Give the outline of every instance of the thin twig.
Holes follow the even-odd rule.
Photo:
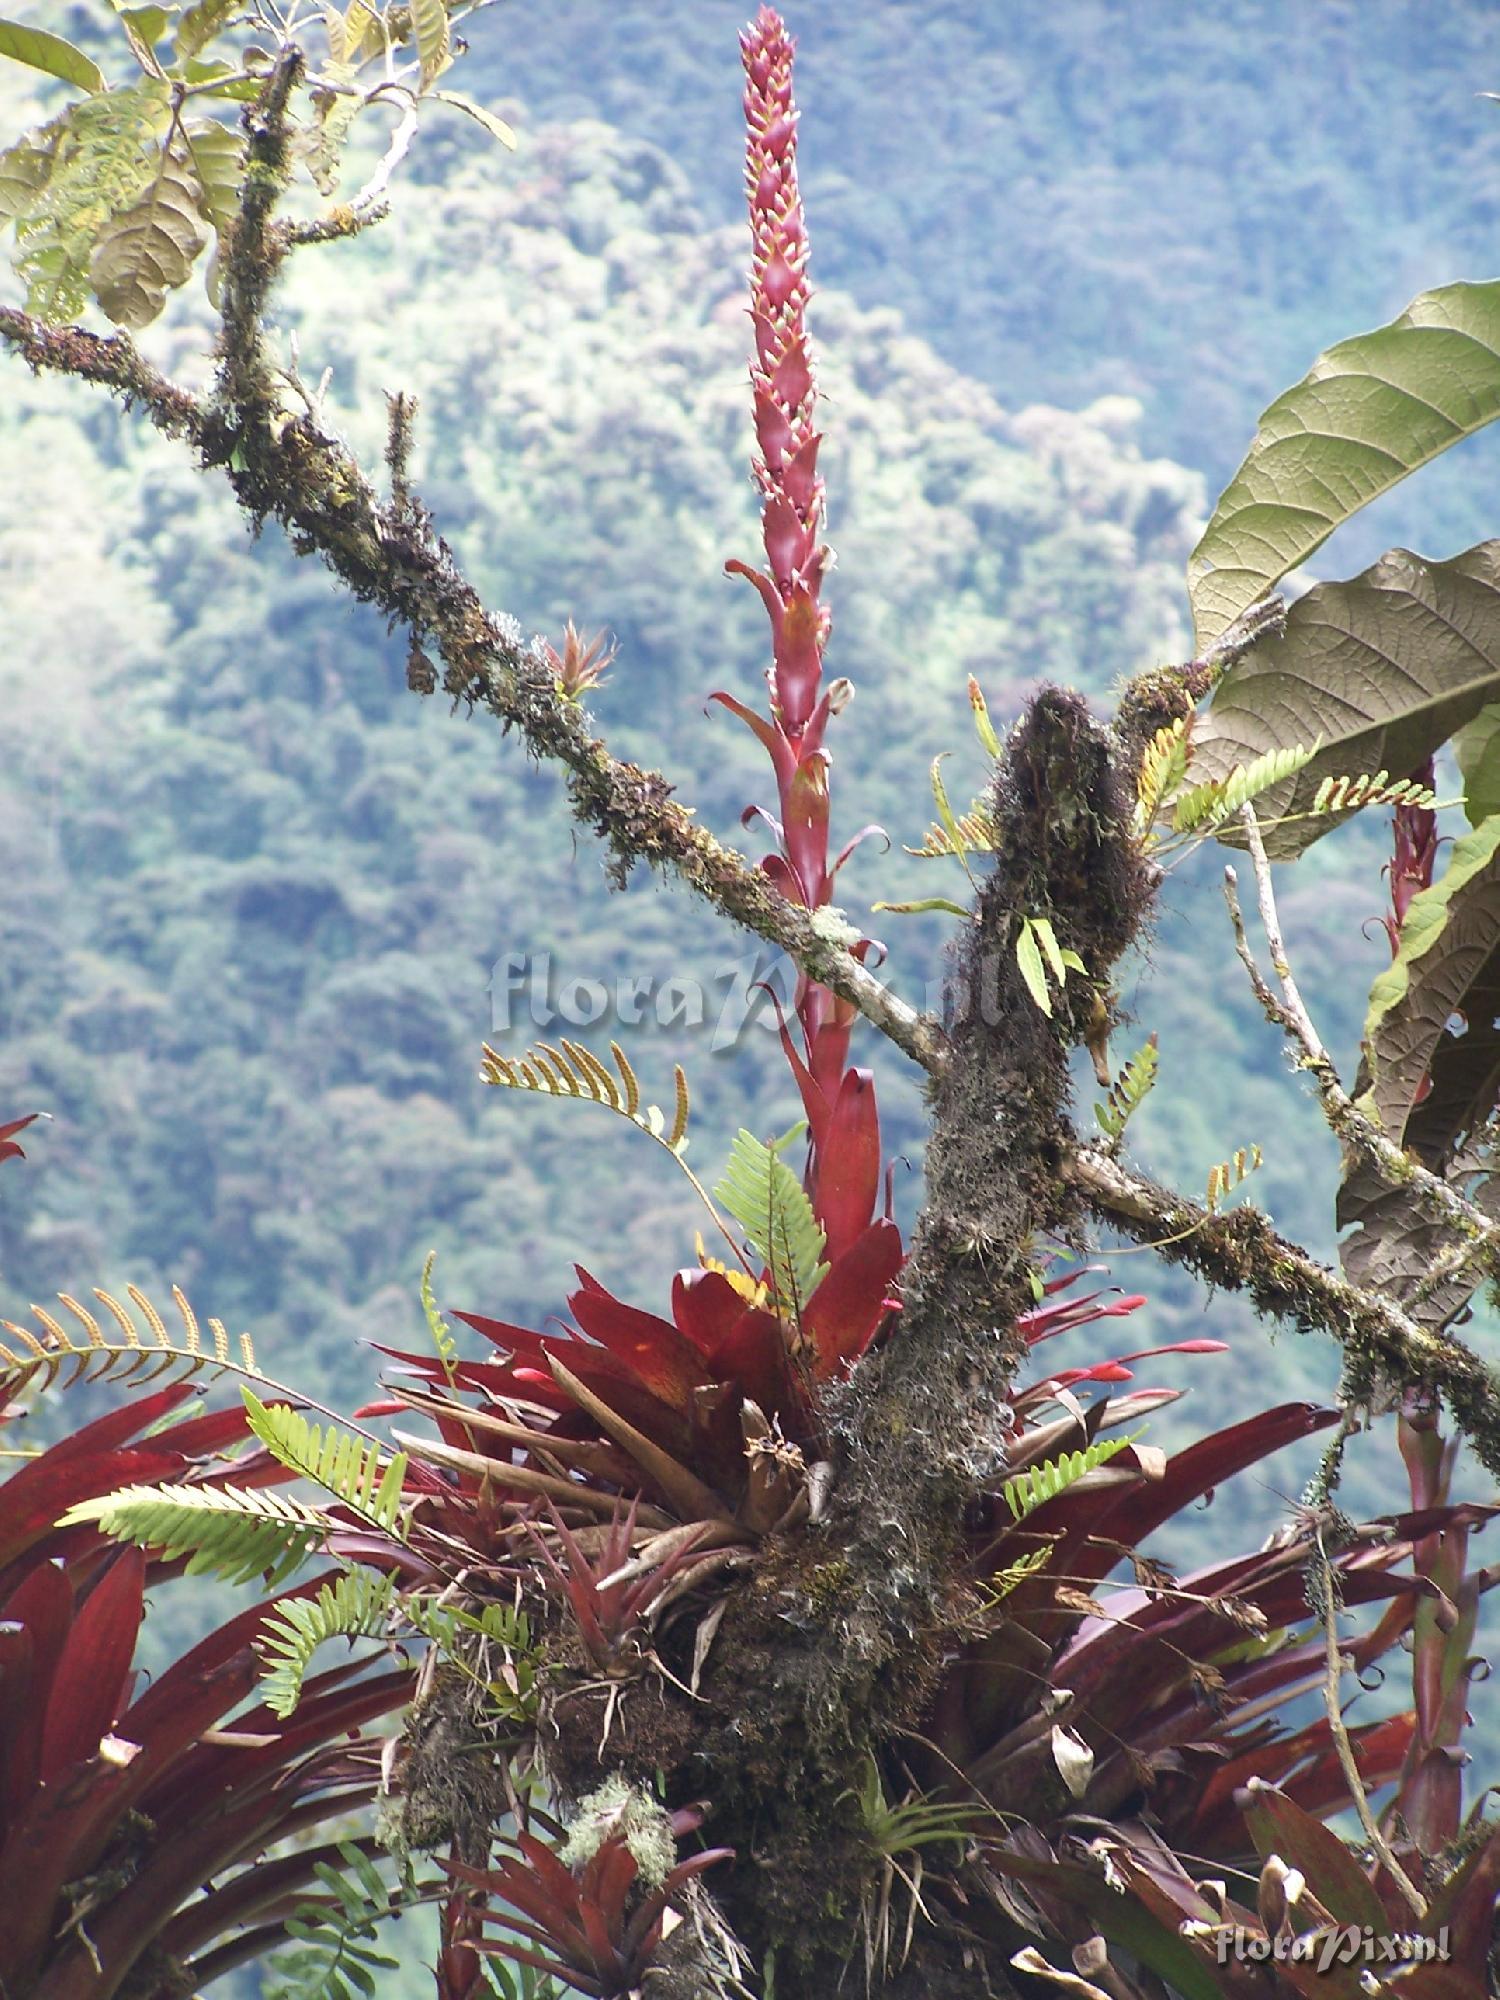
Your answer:
[[[387,218],[390,211],[387,203],[377,203],[359,212],[350,204],[341,204],[319,217],[300,223],[284,223],[281,227],[282,238],[290,248],[341,240],[354,236]]]
[[[1326,1067],[1336,1086],[1338,1077],[1298,990],[1287,955],[1275,901],[1271,870],[1253,805],[1247,801],[1239,813],[1245,830],[1257,888],[1258,906],[1287,1015],[1311,1065]]]
[[[1290,967],[1276,907],[1271,869],[1252,804],[1246,804],[1240,812],[1256,882],[1258,904],[1280,990],[1278,1000],[1255,964],[1247,941],[1238,901],[1236,871],[1225,868],[1225,895],[1238,953],[1265,1013],[1299,1046],[1299,1064],[1313,1079],[1329,1126],[1351,1153],[1365,1161],[1389,1186],[1407,1189],[1415,1205],[1464,1238],[1462,1264],[1476,1266],[1480,1272],[1493,1270],[1500,1261],[1500,1224],[1396,1144],[1349,1096],[1303,1002]]]
[[[374,95],[375,100],[393,96],[405,101],[402,115],[394,129],[386,149],[370,177],[349,204],[356,218],[368,220],[376,209],[384,209],[386,195],[392,175],[409,150],[418,128],[419,109],[416,94],[399,86],[382,84]]]
[[[1367,1841],[1419,1921],[1426,1918],[1428,1904],[1400,1864],[1378,1826],[1369,1803],[1342,1712],[1339,1690],[1344,1661],[1339,1645],[1336,1622],[1338,1605],[1333,1569],[1324,1545],[1321,1523],[1314,1530],[1320,1581],[1319,1589],[1326,1648],[1327,1670],[1324,1682],[1324,1700],[1329,1726],[1340,1764]]]
[[[1295,1035],[1295,1027],[1290,1017],[1275,996],[1260,970],[1250,947],[1238,894],[1238,875],[1233,865],[1225,865],[1223,888],[1237,954],[1246,972],[1254,993],[1264,1012],[1290,1035]]]

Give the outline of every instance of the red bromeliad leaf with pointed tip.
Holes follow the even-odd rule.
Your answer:
[[[816,1179],[813,1194],[814,1211],[826,1234],[828,1254],[836,1259],[864,1231],[874,1213],[879,1187],[881,1166],[879,1133],[873,1079],[869,1071],[854,1069],[845,1072],[822,1140],[815,1148]]]
[[[748,1286],[717,1270],[683,1270],[673,1279],[670,1320],[623,1303],[584,1271],[569,1304],[576,1324],[546,1335],[465,1311],[456,1314],[500,1349],[503,1361],[444,1363],[435,1356],[386,1350],[426,1384],[456,1387],[510,1404],[517,1413],[516,1432],[504,1445],[465,1432],[458,1405],[443,1414],[445,1442],[484,1452],[489,1486],[504,1493],[507,1466],[532,1467],[554,1433],[581,1441],[609,1437],[625,1454],[626,1472],[613,1478],[597,1463],[589,1476],[598,1490],[644,1497],[680,1515],[684,1495],[697,1487],[720,1496],[712,1518],[732,1517],[748,1483],[741,1412],[752,1406],[792,1445],[812,1446],[818,1439],[817,1386],[840,1377],[866,1351],[891,1313],[891,1290],[904,1260],[899,1230],[886,1218],[870,1219],[880,1167],[871,1101],[856,1079],[852,1083],[841,1138],[856,1157],[847,1181],[832,1184],[828,1220],[829,1269],[791,1325]],[[542,1413],[528,1428],[519,1421],[525,1406]],[[665,1455],[682,1476],[674,1478],[656,1453]],[[523,1478],[511,1487],[536,1490]]]
[[[43,1719],[39,1778],[44,1783],[57,1783],[75,1765],[94,1756],[128,1700],[131,1682],[130,1667],[143,1614],[146,1556],[137,1548],[120,1549],[83,1602],[51,1667],[50,1690]]]
[[[803,1310],[803,1327],[816,1341],[819,1373],[825,1380],[851,1365],[867,1350],[890,1306],[889,1293],[904,1263],[904,1251],[897,1225],[883,1217],[866,1225],[832,1262],[828,1273]]]
[[[24,1150],[15,1140],[14,1135],[29,1126],[41,1114],[33,1113],[0,1125],[0,1161],[13,1157],[25,1157]]]
[[[659,1885],[636,1897],[639,1867],[622,1834],[608,1834],[581,1868],[570,1869],[546,1843],[524,1829],[514,1835],[517,1855],[502,1857],[487,1871],[454,1860],[447,1865],[454,1878],[509,1909],[483,1908],[480,1920],[503,1928],[525,1943],[479,1947],[488,1954],[529,1965],[564,1979],[581,1992],[615,2000],[639,1990],[661,1938],[667,1908],[693,1878],[734,1855],[732,1848],[709,1849],[676,1862]],[[679,1840],[702,1824],[702,1810],[685,1807],[667,1817],[672,1831]]]
[[[267,1606],[254,1603],[136,1693],[132,1662],[143,1617],[146,1584],[160,1585],[181,1571],[131,1548],[116,1548],[89,1525],[59,1531],[50,1521],[76,1503],[135,1480],[254,1483],[291,1476],[260,1453],[227,1464],[219,1455],[247,1435],[241,1406],[173,1424],[134,1444],[193,1392],[187,1384],[138,1397],[45,1450],[0,1486],[0,1891],[7,1917],[0,1927],[0,1992],[46,1992],[51,2000],[89,2000],[124,1988],[135,1964],[187,1907],[192,1910],[189,1976],[196,1983],[196,1953],[211,1961],[245,1900],[238,1887],[264,1847],[375,1796],[379,1752],[358,1734],[363,1724],[407,1700],[414,1681],[409,1669],[365,1680],[360,1662],[309,1681],[297,1712],[283,1723],[262,1706],[237,1716],[233,1740],[203,1741],[253,1691],[263,1671],[258,1648]],[[83,1937],[66,1885],[98,1878]],[[279,1943],[297,1897],[289,1895],[285,1909],[267,1923],[266,1943]],[[288,1879],[298,1889],[314,1880],[306,1852]],[[110,1856],[127,1850],[130,1866],[113,1872]],[[316,1580],[285,1596],[316,1591]]]

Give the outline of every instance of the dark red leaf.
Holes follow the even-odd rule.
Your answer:
[[[12,1157],[24,1157],[24,1149],[14,1141],[14,1134],[26,1128],[40,1115],[33,1113],[0,1125],[0,1161]]]
[[[1342,1840],[1274,1787],[1252,1778],[1247,1787],[1246,1824],[1262,1861],[1274,1852],[1304,1875],[1311,1891],[1340,1924],[1370,1925],[1378,1935],[1387,1928],[1386,1912],[1377,1893]]]
[[[48,1691],[73,1618],[73,1585],[60,1566],[43,1560],[34,1567],[0,1609],[0,1626],[14,1626],[0,1656],[0,1825],[11,1826],[39,1780],[42,1734],[38,1721],[45,1711]]]
[[[674,1276],[672,1290],[673,1317],[680,1331],[692,1341],[702,1356],[710,1356],[744,1311],[747,1301],[724,1274],[717,1272],[684,1270]]]
[[[53,1672],[42,1729],[41,1778],[53,1784],[76,1763],[96,1756],[101,1741],[116,1720],[128,1694],[129,1671],[144,1609],[145,1553],[133,1547],[121,1549],[78,1612]]]
[[[868,1226],[875,1208],[880,1176],[880,1147],[878,1117],[873,1077],[867,1069],[848,1070],[817,1150],[814,1207],[827,1239],[827,1254],[831,1260],[839,1258]]]
[[[761,1308],[746,1306],[709,1358],[715,1378],[735,1384],[741,1393],[757,1403],[766,1415],[792,1419],[800,1404],[791,1376],[785,1330],[777,1316]]]
[[[857,1359],[869,1344],[886,1312],[886,1297],[902,1266],[904,1255],[899,1229],[891,1222],[878,1218],[859,1234],[834,1263],[802,1313],[803,1329],[813,1335],[818,1348],[818,1373],[825,1378]]]

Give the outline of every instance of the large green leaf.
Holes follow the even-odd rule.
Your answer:
[[[1362,1288],[1382,1293],[1422,1326],[1435,1330],[1446,1327],[1466,1308],[1483,1275],[1469,1270],[1434,1284],[1431,1277],[1436,1260],[1455,1240],[1405,1184],[1393,1185],[1363,1161],[1355,1161],[1339,1191],[1336,1211],[1339,1228],[1351,1230],[1339,1245],[1341,1266],[1349,1280]],[[1482,1181],[1470,1197],[1491,1220],[1500,1221],[1500,1182],[1492,1175]]]
[[[105,90],[105,78],[94,62],[80,50],[61,37],[38,28],[0,19],[0,57],[7,57],[75,85],[92,94]]]
[[[183,285],[206,240],[203,218],[204,193],[190,164],[169,153],[163,153],[157,173],[136,202],[108,220],[90,258],[90,276],[101,306],[112,321],[133,330],[150,323],[161,311],[167,291]]]
[[[447,10],[444,0],[412,0],[411,10],[419,61],[422,88],[427,89],[449,65],[450,34]]]
[[[172,120],[170,88],[162,79],[147,77],[135,84],[80,99],[46,130],[52,164],[44,186],[20,212],[24,224],[18,270],[27,283],[29,309],[52,322],[78,316],[94,287],[89,266],[102,238],[125,213],[146,196],[159,169],[163,140]]]
[[[177,25],[174,42],[178,59],[185,59],[197,56],[213,41],[241,4],[241,0],[198,0],[198,4],[190,6]]]
[[[1229,670],[1193,734],[1192,780],[1220,778],[1271,749],[1320,742],[1318,753],[1296,776],[1270,789],[1256,807],[1263,823],[1289,813],[1307,813],[1324,778],[1388,772],[1392,778],[1406,777],[1500,694],[1500,542],[1487,542],[1446,561],[1430,562],[1398,548],[1351,581],[1317,585],[1290,607],[1283,636],[1265,640]],[[1332,815],[1265,827],[1267,851],[1279,859],[1295,855],[1337,822]]]
[[[1371,989],[1359,1107],[1379,1120],[1389,1139],[1436,1172],[1488,1171],[1488,1155],[1471,1151],[1500,1093],[1500,818],[1496,815],[1458,841],[1442,878],[1414,899],[1403,923],[1398,955]],[[1405,1184],[1393,1184],[1364,1161],[1354,1159],[1339,1192],[1336,1216],[1341,1227],[1356,1226],[1340,1247],[1344,1270],[1355,1283],[1379,1289],[1431,1326],[1443,1326],[1465,1307],[1478,1279],[1467,1275],[1421,1292],[1441,1251],[1452,1239]],[[1500,1183],[1490,1174],[1473,1195],[1486,1214],[1500,1214]]]
[[[187,125],[180,133],[185,159],[198,185],[201,209],[220,237],[227,231],[237,212],[244,166],[246,141],[242,132],[226,124],[204,120]]]
[[[1458,732],[1454,740],[1454,747],[1463,781],[1465,811],[1471,825],[1476,826],[1500,810],[1500,703],[1488,705]]]
[[[1372,986],[1364,1035],[1368,1083],[1359,1101],[1399,1146],[1413,1148],[1435,1166],[1488,1115],[1500,1075],[1500,1035],[1494,1024],[1500,1012],[1500,819],[1497,815],[1457,841],[1442,877],[1412,901],[1402,925],[1398,955]],[[1463,1034],[1450,1033],[1450,1023],[1461,1014],[1467,1024]],[[1432,1086],[1418,1105],[1417,1096],[1428,1076]]]
[[[0,155],[0,222],[8,222],[27,213],[47,186],[55,161],[55,144],[41,147],[24,139]]]
[[[1341,343],[1321,355],[1307,376],[1264,411],[1251,450],[1221,498],[1188,564],[1189,589],[1199,652],[1324,542],[1340,523],[1425,463],[1500,415],[1500,282],[1454,284],[1419,296],[1395,322]]]
[[[487,108],[461,93],[446,91],[433,91],[434,100],[447,104],[464,112],[481,125],[492,137],[511,150],[515,150],[517,143],[514,129]]]

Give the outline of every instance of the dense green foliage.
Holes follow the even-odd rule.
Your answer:
[[[820,282],[899,309],[945,357],[987,384],[1011,409],[1041,400],[1076,407],[1105,392],[1142,397],[1148,447],[1203,470],[1216,488],[1229,478],[1257,414],[1324,346],[1393,317],[1422,286],[1491,271],[1500,116],[1475,93],[1494,86],[1494,18],[1482,3],[1430,8],[1414,0],[1295,7],[1289,0],[1232,0],[1211,9],[1164,8],[1144,0],[1086,0],[1002,9],[823,0],[797,25],[804,104],[817,110],[802,156]],[[567,0],[539,16],[511,9],[508,33],[476,32],[467,85],[492,103],[514,95],[534,114],[594,115],[667,146],[712,219],[739,218],[735,149],[723,143],[739,88],[734,0],[662,8],[644,0]],[[1411,532],[1391,520],[1421,522],[1425,541],[1456,547],[1489,532],[1478,465],[1468,461],[1435,517],[1431,485],[1359,543],[1371,553]]]

